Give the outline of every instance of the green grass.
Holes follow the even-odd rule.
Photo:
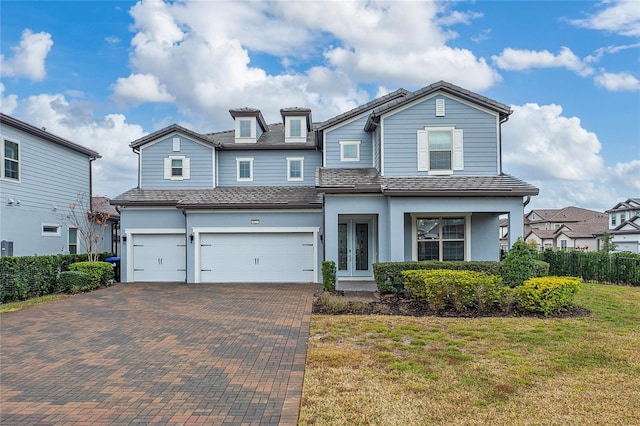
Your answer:
[[[490,424],[501,425],[570,424],[638,424],[640,414],[640,288],[584,284],[574,301],[592,312],[591,316],[571,318],[465,318],[366,316],[312,316],[311,329],[300,420],[301,425],[321,424],[338,425],[411,425],[434,424],[461,425]]]
[[[30,299],[23,301],[12,302],[4,304],[0,304],[0,314],[6,313],[41,304],[60,299],[69,296],[64,294],[55,294],[53,295],[47,295]]]

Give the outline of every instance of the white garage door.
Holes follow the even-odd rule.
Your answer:
[[[185,236],[180,234],[133,234],[133,278],[129,281],[158,282],[181,282],[185,280],[186,268],[185,257],[186,251]]]
[[[314,264],[314,244],[313,233],[302,232],[298,233],[223,233],[201,234],[200,261],[200,282],[311,282],[315,281]]]

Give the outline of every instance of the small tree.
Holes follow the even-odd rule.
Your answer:
[[[529,245],[519,237],[506,256],[502,263],[502,269],[503,283],[510,287],[516,287],[522,285],[524,281],[535,276],[535,260],[532,254]]]
[[[80,193],[77,198],[77,202],[72,203],[69,207],[69,213],[66,218],[72,228],[76,228],[78,236],[88,256],[88,261],[93,262],[98,261],[98,253],[100,244],[104,238],[109,219],[112,217],[112,213],[108,210],[109,201],[106,197],[94,196],[89,199],[89,203],[86,201],[88,197],[86,193]]]
[[[616,250],[617,248],[616,244],[612,241],[613,237],[612,235],[608,233],[604,233],[602,237],[600,251],[607,254]]]

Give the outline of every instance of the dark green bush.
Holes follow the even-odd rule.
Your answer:
[[[90,262],[86,261],[84,262],[78,262],[70,265],[69,269],[72,271],[78,271],[86,273],[90,278],[90,289],[94,289],[106,284],[115,277],[112,265],[107,262]]]
[[[539,260],[534,260],[534,271],[535,277],[544,277],[549,275],[550,266],[547,262]]]
[[[87,291],[91,289],[91,277],[84,272],[76,271],[64,271],[59,274],[58,281],[58,285],[59,289],[63,291],[68,293],[73,294],[83,291]]]
[[[524,284],[514,289],[514,293],[519,304],[523,309],[534,312],[539,312],[547,315],[560,312],[570,306],[573,301],[574,295],[579,291],[581,279],[577,277],[537,277],[525,281]]]
[[[640,286],[640,255],[627,252],[615,253],[568,251],[554,251],[549,249],[538,255],[538,259],[546,261],[550,264],[549,274],[555,276],[577,276],[586,281],[594,281],[604,283],[612,283]]]
[[[336,265],[334,261],[323,261],[322,266],[323,286],[325,291],[335,291],[336,287]]]
[[[502,263],[502,273],[503,283],[508,286],[513,288],[522,285],[524,281],[533,277],[536,275],[536,268],[534,258],[528,245],[522,238],[518,238],[506,256]]]
[[[455,270],[411,270],[401,272],[405,279],[405,288],[409,290],[413,296],[426,301],[432,310],[441,311],[452,308],[459,312],[470,310],[481,312],[487,311],[498,307],[505,308],[511,299],[507,297],[510,289],[502,285],[501,277],[494,275],[488,275],[482,272]]]
[[[402,272],[408,270],[432,270],[437,269],[460,270],[465,270],[479,272],[483,272],[489,275],[501,275],[501,262],[489,261],[408,261],[406,262],[392,262],[378,263],[373,265],[375,279],[379,293],[395,293],[402,289],[404,284],[404,279]]]

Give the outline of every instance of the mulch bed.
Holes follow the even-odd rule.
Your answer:
[[[400,295],[381,295],[374,292],[374,300],[365,301],[358,298],[351,300],[350,296],[340,291],[335,291],[334,296],[347,298],[348,308],[339,312],[334,312],[320,302],[317,295],[314,300],[312,312],[316,314],[335,315],[395,315],[420,317],[429,316],[471,318],[482,317],[523,317],[546,318],[568,318],[589,316],[591,312],[587,309],[576,305],[572,305],[562,312],[546,316],[542,314],[522,310],[515,307],[506,312],[499,309],[481,312],[470,310],[459,312],[452,308],[447,310],[437,311],[430,309],[426,302],[416,299]]]

